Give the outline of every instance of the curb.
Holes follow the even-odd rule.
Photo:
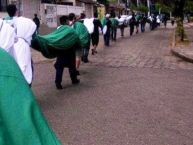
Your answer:
[[[189,62],[193,63],[193,58],[188,57],[184,54],[180,52],[176,51],[178,50],[174,48],[171,49],[172,54],[173,54],[178,57],[188,62]]]
[[[180,58],[184,60],[185,61],[193,63],[193,57],[190,57],[185,54],[182,52],[181,53],[178,49],[180,48],[176,48],[176,36],[175,38],[176,32],[174,28],[173,37],[172,44],[171,53]]]

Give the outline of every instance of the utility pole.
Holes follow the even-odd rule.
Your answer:
[[[139,0],[137,0],[137,7],[139,7]]]
[[[149,11],[148,12],[148,18],[150,15],[150,0],[147,0],[147,6]]]

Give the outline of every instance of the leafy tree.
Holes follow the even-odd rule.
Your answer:
[[[144,6],[146,5],[140,4],[137,8],[137,10],[144,13],[148,13],[149,10],[148,7]]]
[[[185,3],[184,9],[185,13],[192,13],[193,11],[193,1],[189,0],[187,0]]]

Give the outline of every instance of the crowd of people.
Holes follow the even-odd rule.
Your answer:
[[[116,17],[115,13],[106,14],[104,19],[102,21],[98,19],[98,14],[94,13],[94,19],[87,19],[84,13],[77,17],[74,13],[71,13],[67,16],[61,16],[59,20],[60,21],[60,25],[54,32],[44,36],[39,35],[40,22],[36,13],[33,20],[24,17],[18,16],[16,5],[7,5],[7,12],[9,16],[3,19],[0,19],[0,55],[2,55],[1,59],[5,61],[10,60],[10,66],[6,65],[5,66],[1,60],[0,67],[1,68],[0,75],[0,79],[2,78],[10,79],[7,77],[12,77],[13,81],[9,87],[10,90],[20,92],[19,96],[13,92],[9,92],[9,90],[0,90],[0,92],[4,91],[6,95],[0,95],[5,101],[7,95],[13,95],[13,100],[16,99],[14,95],[18,97],[16,102],[21,99],[21,107],[16,109],[21,118],[28,120],[23,123],[26,125],[23,130],[17,130],[23,136],[21,141],[14,137],[15,133],[8,134],[6,130],[10,130],[9,127],[13,127],[13,129],[17,129],[11,122],[14,118],[10,120],[8,119],[4,122],[5,128],[3,134],[6,134],[10,141],[0,135],[0,144],[13,145],[21,144],[19,145],[29,144],[33,142],[38,145],[59,145],[60,143],[48,126],[36,102],[34,104],[34,97],[31,92],[31,86],[33,78],[33,63],[31,55],[31,47],[41,52],[46,57],[51,58],[55,57],[56,61],[54,65],[56,71],[55,78],[55,84],[57,89],[59,90],[63,89],[62,82],[64,68],[68,68],[72,84],[78,84],[81,82],[78,78],[81,61],[85,63],[89,63],[89,51],[93,55],[97,55],[97,47],[99,43],[99,36],[101,32],[104,39],[104,45],[109,48],[110,44],[110,41],[116,41],[117,37],[117,30],[120,29],[121,35],[124,38],[124,30],[128,25],[130,28],[130,37],[135,33],[139,33],[139,27],[141,28],[141,32],[145,33],[146,23],[150,23],[150,30],[153,30],[160,25],[161,21],[160,17],[154,15],[147,17],[143,14],[137,14],[133,13],[128,22],[120,21],[121,17]],[[19,83],[23,83],[23,87],[19,88],[17,84],[13,85],[18,78],[22,78],[22,75],[24,79]],[[17,73],[9,74],[1,73],[5,70],[12,69],[12,65]],[[7,117],[5,108],[1,108],[1,114]],[[29,141],[28,135],[29,131],[31,136],[35,138]],[[167,20],[165,17],[163,20],[166,28]],[[34,114],[36,114],[40,117],[33,119]],[[31,132],[25,127],[33,128]],[[22,111],[23,109],[30,110],[26,112]],[[14,71],[8,71],[5,73],[11,73]],[[48,141],[45,140],[49,137]],[[24,99],[25,97],[29,100]],[[17,67],[15,64],[16,61]]]

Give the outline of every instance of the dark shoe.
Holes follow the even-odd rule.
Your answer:
[[[76,85],[74,84],[79,84],[80,82],[80,80],[78,79],[74,80],[73,79],[72,84]]]
[[[89,62],[88,58],[84,57],[86,58],[82,58],[82,62],[87,63]]]
[[[92,51],[91,54],[94,55],[95,53],[94,49],[90,50]]]
[[[87,59],[86,59],[82,62],[87,63],[90,61]]]
[[[59,90],[63,89],[62,85],[60,84],[56,84],[56,88]]]
[[[80,75],[79,71],[77,69],[75,73],[77,74],[75,75]]]

